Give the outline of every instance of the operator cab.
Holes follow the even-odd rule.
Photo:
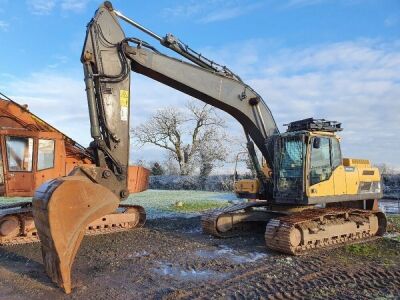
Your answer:
[[[284,199],[286,200],[300,202],[305,195],[307,185],[313,185],[329,179],[334,169],[340,165],[342,161],[342,157],[340,147],[339,140],[335,133],[342,130],[340,123],[333,121],[327,121],[323,119],[317,119],[309,118],[302,120],[293,122],[286,125],[288,127],[287,132],[281,135],[275,144],[275,185],[274,198],[280,202]],[[303,181],[306,177],[306,182]]]
[[[335,133],[342,131],[341,124],[335,121],[327,121],[323,119],[317,119],[309,118],[288,124],[288,130],[278,138],[275,144],[274,181],[275,179],[274,202],[281,203],[306,205],[318,203],[326,203],[347,201],[353,199],[355,194],[361,200],[381,198],[380,178],[379,171],[371,166],[369,160],[357,159],[343,159],[340,146],[340,139]]]
[[[57,177],[62,176],[71,171],[75,165],[82,161],[73,158],[76,149],[70,146],[73,141],[31,113],[26,106],[19,105],[10,99],[4,99],[0,98],[0,196],[7,197],[29,197],[33,196],[35,189],[40,186],[44,182]]]
[[[66,155],[63,152],[63,142],[61,134],[50,132],[36,132],[18,128],[6,129],[1,128],[0,131],[0,196],[5,196],[9,197],[16,196],[32,196],[34,190],[45,181],[64,174],[58,158]]]

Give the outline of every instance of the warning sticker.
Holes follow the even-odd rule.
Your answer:
[[[121,121],[128,121],[128,108],[126,107],[121,107]]]
[[[128,109],[129,103],[129,91],[125,90],[120,90],[120,109],[121,121],[128,121],[128,117],[129,113]]]
[[[125,90],[120,90],[120,106],[123,107],[128,107],[129,101],[129,91]]]

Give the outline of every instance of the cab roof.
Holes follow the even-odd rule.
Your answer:
[[[285,126],[288,126],[287,131],[287,132],[310,131],[329,132],[333,133],[335,132],[342,131],[341,123],[340,123],[336,121],[328,121],[324,119],[320,119],[309,118],[296,121],[292,122],[288,124],[285,124]]]

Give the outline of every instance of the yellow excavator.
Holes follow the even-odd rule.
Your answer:
[[[70,175],[46,183],[36,191],[33,201],[33,214],[42,246],[43,261],[48,275],[67,293],[71,293],[71,268],[84,234],[85,228],[92,221],[116,210],[120,200],[127,198],[126,177],[129,149],[130,72],[140,73],[231,114],[243,127],[247,141],[247,148],[257,175],[256,179],[238,181],[235,185],[235,192],[240,197],[254,200],[204,214],[201,221],[204,232],[219,237],[224,237],[264,230],[267,247],[286,253],[297,255],[316,249],[322,249],[353,242],[364,241],[383,234],[386,229],[386,216],[378,210],[377,202],[382,196],[379,171],[367,160],[343,158],[337,133],[342,130],[340,123],[311,118],[289,123],[286,133],[280,133],[269,108],[260,95],[229,69],[210,60],[195,51],[171,34],[161,37],[120,13],[107,1],[101,5],[88,25],[86,37],[81,57],[84,70],[92,138],[91,147],[97,166],[76,168]],[[119,18],[149,35],[186,60],[182,60],[162,54],[149,44],[136,38],[127,38],[120,25]],[[260,165],[256,153],[255,146],[259,149],[266,163]]]

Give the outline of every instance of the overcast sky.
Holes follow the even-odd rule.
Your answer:
[[[343,123],[342,150],[345,156],[371,159],[375,163],[386,163],[400,169],[400,0],[272,0],[256,1],[236,0],[132,1],[113,1],[114,7],[161,35],[171,32],[194,48],[214,60],[230,67],[264,97],[281,129],[285,123],[307,117],[332,119]],[[89,125],[82,69],[79,59],[87,24],[100,2],[91,0],[0,0],[0,90],[20,103],[29,105],[29,109],[87,147],[90,140]],[[182,106],[190,97],[133,73],[131,117],[132,126],[140,124],[159,108],[166,106]],[[156,160],[165,157],[162,151],[150,146],[132,150],[132,160]],[[225,114],[230,134],[240,136],[242,130],[231,116]],[[163,47],[134,29],[124,26],[127,36],[139,37],[153,43],[159,50]]]

